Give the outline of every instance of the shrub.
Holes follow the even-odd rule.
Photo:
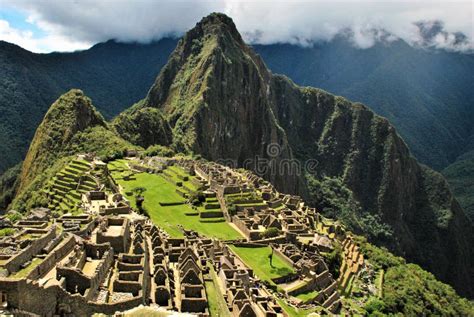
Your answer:
[[[151,145],[153,146],[149,146],[144,152],[144,155],[149,156],[155,156],[168,157],[172,157],[175,153],[173,150],[165,146],[159,145]]]
[[[260,236],[262,239],[271,238],[278,236],[280,234],[280,230],[278,228],[274,227],[269,227],[271,228],[268,228],[263,232],[260,234]]]
[[[0,237],[13,235],[15,232],[16,231],[12,228],[2,228],[4,229],[0,229]]]

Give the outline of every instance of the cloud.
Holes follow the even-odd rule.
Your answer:
[[[35,38],[33,31],[24,30],[20,30],[12,27],[8,21],[0,19],[0,40],[1,40],[16,44],[26,49],[34,52],[43,53],[54,51],[71,51],[90,47],[90,43],[84,43],[56,34],[49,35],[39,38]]]
[[[390,41],[396,38],[400,38],[413,45],[421,45],[452,50],[464,51],[473,49],[473,3],[469,1],[418,1],[414,0],[362,1],[349,0],[343,1],[236,1],[232,0],[210,1],[160,1],[152,0],[128,1],[90,0],[64,0],[60,1],[46,0],[0,0],[0,4],[24,11],[28,16],[29,21],[67,47],[76,45],[92,44],[114,38],[121,41],[147,42],[167,36],[179,36],[192,27],[204,16],[215,11],[224,12],[233,18],[239,30],[248,42],[261,44],[280,43],[289,43],[310,46],[313,42],[330,40],[339,33],[350,30],[351,39],[355,45],[361,48],[372,47],[378,40]],[[420,23],[437,23],[440,28],[428,42]],[[28,34],[21,37],[27,42]]]

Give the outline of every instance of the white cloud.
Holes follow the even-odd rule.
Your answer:
[[[42,1],[30,0],[0,0],[0,4],[23,10],[29,15],[28,20],[36,25],[48,34],[49,39],[42,44],[46,49],[63,50],[82,48],[84,45],[112,39],[145,42],[171,35],[180,35],[190,28],[204,16],[214,11],[224,12],[233,18],[239,30],[248,42],[265,44],[286,42],[308,45],[315,41],[332,39],[337,33],[348,29],[352,30],[352,41],[361,48],[370,47],[384,35],[383,29],[393,35],[388,39],[401,38],[411,44],[419,44],[421,39],[420,29],[413,24],[419,21],[442,21],[444,25],[443,33],[430,39],[430,46],[448,49],[464,50],[473,48],[473,1],[420,1],[412,0],[384,1],[356,0],[336,1],[236,1],[232,0],[212,1],[166,1],[144,0],[137,1],[83,0]],[[455,32],[461,32],[466,35],[468,41],[461,45],[456,41]],[[25,43],[36,40],[24,34],[19,37]],[[33,48],[38,45],[26,44]]]
[[[61,35],[55,34],[48,35],[40,38],[35,38],[32,31],[24,31],[13,28],[8,21],[2,20],[0,18],[0,40],[1,40],[16,44],[30,51],[38,53],[44,53],[54,51],[71,51],[90,48],[91,43],[81,42]]]

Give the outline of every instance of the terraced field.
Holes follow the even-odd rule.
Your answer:
[[[231,249],[244,261],[246,265],[253,269],[256,276],[263,280],[273,283],[272,279],[284,276],[295,272],[292,267],[285,262],[275,253],[273,254],[272,263],[270,264],[269,256],[272,252],[270,247],[260,247],[256,248],[244,247],[239,247],[231,245]]]
[[[49,207],[50,209],[63,214],[66,213],[79,214],[84,211],[79,207],[82,194],[92,190],[97,189],[97,184],[93,177],[90,173],[91,169],[91,164],[81,159],[77,159],[72,161],[53,177],[44,190],[50,200]]]

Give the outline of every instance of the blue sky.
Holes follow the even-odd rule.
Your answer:
[[[46,33],[35,25],[35,24],[27,21],[28,15],[21,11],[17,9],[7,7],[0,10],[0,19],[3,20],[8,21],[11,26],[16,29],[23,31],[31,31],[36,39],[37,38],[46,36]]]
[[[35,19],[33,15],[28,10],[15,7],[0,1],[0,39],[20,46],[31,51],[39,53],[46,53],[54,51],[71,51],[85,49],[89,48],[93,43],[85,41],[83,42],[74,40],[73,37],[69,38],[56,33],[53,28],[49,27],[40,20]]]
[[[474,1],[445,0],[441,1],[423,0],[313,0],[300,1],[260,0],[248,1],[226,0],[213,1],[207,0],[66,0],[0,0],[0,40],[14,43],[34,52],[69,51],[86,49],[97,43],[109,40],[148,42],[167,36],[179,36],[189,29],[205,15],[216,11],[225,13],[232,17],[242,35],[247,42],[264,44],[277,43],[289,43],[303,45],[310,45],[315,41],[329,41],[339,32],[350,29],[354,45],[362,49],[370,47],[377,41],[381,40],[382,29],[393,35],[389,39],[402,39],[411,44],[417,44],[422,40],[419,28],[415,27],[415,22],[441,21],[443,26],[442,32],[433,36],[431,45],[438,48],[464,51],[473,49],[474,11]],[[460,45],[455,42],[454,32],[461,32],[467,36],[468,41]]]

